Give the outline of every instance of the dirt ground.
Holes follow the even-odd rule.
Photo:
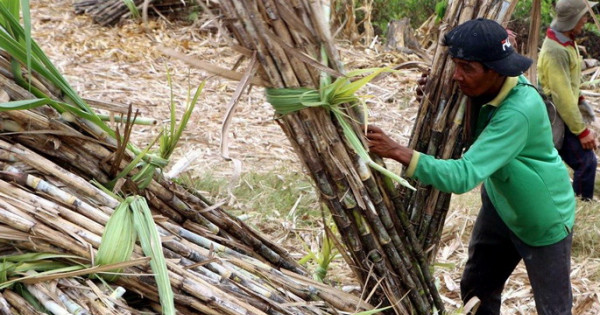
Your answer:
[[[168,121],[171,95],[182,111],[188,96],[205,79],[206,85],[186,131],[180,149],[175,154],[175,159],[195,153],[199,156],[192,164],[193,173],[211,172],[232,180],[236,179],[233,163],[222,158],[220,152],[221,130],[228,103],[236,87],[236,83],[206,73],[164,55],[160,49],[168,48],[225,68],[232,68],[239,56],[227,47],[221,34],[208,27],[205,19],[192,23],[170,22],[163,19],[153,20],[145,27],[141,23],[126,21],[115,27],[102,27],[94,24],[88,16],[74,14],[71,0],[32,1],[32,23],[34,38],[68,80],[83,97],[126,106],[131,104],[145,117],[157,118],[160,126]],[[244,96],[235,113],[228,135],[230,156],[241,162],[243,172],[261,171],[266,172],[284,169],[302,172],[299,162],[284,134],[272,119],[272,108],[265,102],[261,89],[255,88]],[[413,99],[415,83],[421,72],[408,69],[401,74],[393,74],[364,89],[363,93],[370,95],[368,100],[370,120],[388,130],[394,130],[394,136],[399,142],[407,144],[417,109]],[[466,243],[478,207],[461,208],[461,204],[477,205],[477,192],[455,197],[458,201],[448,216],[436,272],[444,299],[451,310],[460,308],[458,280],[466,258]],[[352,47],[341,41],[339,47],[347,68],[374,67],[398,64],[406,60],[406,56],[382,51],[376,44],[374,48]],[[524,267],[520,265],[506,285],[503,312],[507,314],[534,314],[533,300]],[[596,314],[600,312],[598,289],[600,284],[588,280],[590,260],[573,262],[574,294],[576,305],[583,305],[579,314]],[[134,142],[141,146],[150,142],[161,130],[155,126],[139,126],[134,132]],[[172,80],[172,88],[168,83],[168,74]],[[598,266],[597,260],[592,266]]]

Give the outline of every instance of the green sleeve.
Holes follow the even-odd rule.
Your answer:
[[[504,110],[497,113],[462,158],[457,160],[448,160],[436,159],[429,155],[420,153],[413,177],[425,184],[432,185],[443,192],[464,193],[474,188],[511,161],[523,150],[528,136],[528,119],[521,112],[510,110]]]

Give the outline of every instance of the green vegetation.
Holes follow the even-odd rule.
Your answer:
[[[264,233],[271,233],[272,239],[283,239],[290,238],[298,251],[303,251],[304,257],[299,258],[299,262],[306,266],[308,270],[313,270],[313,277],[320,282],[331,280],[325,278],[333,260],[342,260],[333,242],[326,232],[323,224],[328,224],[327,228],[337,237],[339,237],[335,225],[323,222],[333,222],[328,216],[323,220],[323,215],[330,211],[321,211],[322,206],[315,193],[316,189],[307,175],[283,169],[279,169],[266,173],[251,172],[243,174],[235,187],[229,188],[227,180],[210,173],[203,173],[201,178],[193,179],[186,175],[182,176],[180,180],[186,185],[191,185],[198,190],[206,192],[214,200],[222,200],[234,197],[232,208],[238,209],[230,213],[244,219],[249,224],[256,227]],[[310,234],[319,234],[320,240],[303,238],[297,234],[310,230]],[[223,208],[228,208],[228,204]]]
[[[431,16],[435,15],[440,19],[442,18],[448,5],[448,0],[373,0],[370,6],[364,3],[369,1],[361,0],[363,1],[355,1],[355,9],[356,21],[361,22],[365,17],[370,16],[371,23],[377,34],[381,35],[387,33],[387,26],[390,21],[409,17],[413,27],[417,28]],[[517,4],[510,23],[517,25],[518,30],[526,25],[528,27],[531,17],[532,0],[520,0]],[[557,0],[542,0],[541,14],[542,18],[541,24],[542,28],[546,28],[551,22],[554,15],[554,4]],[[336,5],[336,11],[344,15],[344,9],[345,1],[337,0]],[[589,31],[597,32],[596,27],[589,22],[585,29]]]
[[[384,34],[387,30],[387,25],[390,21],[407,17],[411,19],[411,24],[414,28],[418,27],[433,14],[437,12],[436,7],[440,2],[440,9],[447,0],[376,0],[373,2],[372,19],[374,28],[382,34]]]
[[[316,189],[307,175],[281,169],[266,173],[253,172],[242,174],[238,185],[231,188],[227,180],[210,173],[203,173],[200,178],[191,178],[186,175],[181,178],[183,184],[192,186],[200,191],[205,191],[216,200],[223,200],[235,196],[235,203],[244,206],[241,210],[235,211],[234,215],[250,217],[249,223],[258,224],[262,221],[271,217],[284,218],[295,221],[300,228],[311,228],[321,223],[320,216],[320,207],[318,198],[315,194]]]
[[[518,1],[518,2],[512,17],[512,20],[524,21],[528,25],[529,25],[531,17],[532,0],[526,0],[524,1]],[[541,24],[543,28],[548,26],[551,22],[553,18],[554,14],[554,8],[553,10],[555,0],[541,0],[541,17],[542,19]]]

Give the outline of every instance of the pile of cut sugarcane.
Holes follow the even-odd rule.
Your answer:
[[[155,218],[167,262],[168,276],[174,292],[177,310],[184,313],[229,314],[313,314],[330,313],[319,309],[332,307],[353,312],[360,304],[359,299],[310,280],[284,252],[218,208],[213,209],[199,197],[174,184],[157,182],[144,192],[156,214]],[[81,170],[63,168],[59,164],[77,167],[81,161],[101,163],[91,154],[68,149],[82,146],[69,144],[70,140],[83,135],[52,136],[51,124],[61,124],[46,119],[47,126],[33,126],[29,123],[45,119],[38,113],[27,111],[2,112],[2,123],[28,128],[13,135],[2,135],[0,142],[0,166],[3,170],[0,174],[0,226],[3,242],[19,251],[30,252],[74,255],[91,266],[97,248],[101,245],[101,235],[112,211],[120,203],[89,183],[90,175],[77,175]],[[115,283],[157,303],[160,298],[147,261],[138,259],[144,256],[137,248],[134,252],[135,265],[127,268]],[[36,152],[61,152],[59,157],[46,158]],[[115,251],[121,250],[118,243],[112,245]],[[97,272],[92,269],[87,273]]]
[[[206,199],[196,191],[164,179],[160,170],[166,158],[138,148],[127,140],[136,117],[130,112],[125,125],[116,130],[109,128],[75,92],[32,39],[15,14],[0,3],[2,33],[0,61],[0,202],[1,284],[0,311],[6,314],[50,312],[54,314],[125,314],[146,311],[169,314],[336,314],[341,311],[354,312],[373,308],[356,297],[313,281],[286,251]],[[129,308],[121,297],[123,288],[130,298],[142,299],[142,310]],[[129,250],[131,258],[105,262],[106,257],[121,256]],[[178,129],[172,128],[168,134],[177,134]]]
[[[113,25],[126,18],[135,17],[142,15],[147,16],[149,11],[164,15],[180,12],[189,13],[198,8],[196,1],[186,0],[151,0],[147,1],[141,0],[130,1],[118,0],[79,0],[73,4],[77,14],[86,14],[91,16],[95,22],[101,25]]]

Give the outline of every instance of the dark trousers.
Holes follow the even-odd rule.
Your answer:
[[[475,223],[469,247],[469,256],[461,282],[461,293],[463,302],[467,303],[473,296],[477,296],[481,301],[476,315],[489,314],[500,314],[501,295],[506,281],[519,262],[523,258],[533,291],[537,311],[539,315],[556,314],[571,314],[572,302],[572,297],[570,277],[570,264],[572,237],[572,233],[565,239],[552,245],[536,247],[530,246],[524,243],[512,232],[508,228],[498,215],[487,194],[482,186],[482,207]]]
[[[584,150],[578,137],[565,128],[565,132],[563,145],[559,152],[560,155],[564,162],[574,171],[573,178],[573,188],[576,195],[581,197],[585,200],[590,200],[593,198],[597,160],[596,156],[593,150]]]

